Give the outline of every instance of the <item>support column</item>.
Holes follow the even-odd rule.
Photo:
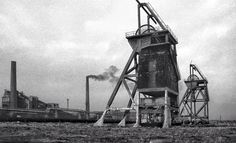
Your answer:
[[[165,42],[169,42],[169,35],[167,33],[165,36]]]
[[[140,9],[140,5],[138,3],[138,30],[141,26],[141,20]],[[138,34],[140,35],[141,34],[141,30],[140,29]]]
[[[134,127],[139,127],[140,125],[140,111],[139,107],[140,99],[140,93],[138,93],[138,95],[136,105],[136,124],[135,122]]]
[[[30,102],[28,98],[27,103],[27,109],[30,109]]]
[[[164,100],[165,104],[164,115],[164,119],[163,128],[169,128],[171,125],[171,114],[169,106],[170,104],[169,103],[168,96],[168,92],[169,91],[165,90],[165,102]]]
[[[151,17],[147,16],[147,20],[148,28],[148,34],[150,31],[150,18]]]
[[[191,93],[191,95],[190,95],[190,121],[191,123],[190,124],[192,124],[193,121],[193,107],[192,107],[193,93]],[[192,90],[192,85],[191,85],[191,90]],[[192,84],[192,83],[191,83]]]
[[[209,104],[207,102],[207,118],[209,122]]]
[[[103,113],[102,115],[98,121],[94,123],[94,126],[103,126],[104,125],[104,121],[105,115],[108,110],[106,109]]]
[[[194,105],[194,109],[193,118],[195,123],[197,117],[195,116],[197,116],[196,111],[196,107],[197,109],[196,104],[196,99],[194,95],[194,102],[193,100]]]
[[[126,112],[123,118],[119,123],[118,126],[123,127],[127,126],[126,125],[126,121],[127,115]]]
[[[103,114],[100,118],[94,125],[95,126],[102,126],[103,124],[104,118],[107,111],[109,111],[111,105],[112,105],[114,98],[115,98],[118,91],[120,87],[127,72],[128,71],[131,64],[136,55],[136,50],[133,50],[131,54],[127,63],[126,64],[125,68],[124,68],[120,77],[110,97],[107,104],[106,109],[103,113]]]
[[[58,111],[59,110],[55,109],[55,116],[54,114],[55,119],[58,119],[59,115],[58,117]]]

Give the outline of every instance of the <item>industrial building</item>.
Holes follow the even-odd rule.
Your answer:
[[[96,111],[92,112],[88,110],[90,105],[87,101],[86,107],[87,111],[78,109],[70,109],[67,105],[67,108],[60,108],[58,103],[46,103],[42,101],[36,96],[26,96],[24,92],[20,92],[17,90],[16,69],[16,62],[12,60],[11,64],[10,83],[10,90],[5,89],[2,98],[2,108],[0,108],[0,121],[37,121],[41,122],[48,121],[60,121],[83,122],[94,122],[101,117],[102,113],[101,111]],[[123,112],[117,111],[112,111],[107,114],[105,118],[106,122],[116,122],[122,119]],[[130,122],[135,122],[135,114],[131,113],[127,120]],[[89,93],[87,93],[87,99],[89,99]],[[86,90],[89,91],[89,86]],[[89,85],[88,81],[86,85]]]
[[[57,103],[46,103],[40,100],[39,99],[37,96],[27,96],[22,92],[24,91],[20,92],[17,89],[17,82],[16,77],[17,79],[16,72],[16,63],[17,62],[13,61],[11,63],[11,75],[10,90],[5,89],[4,92],[4,94],[2,98],[2,108],[13,109],[31,109],[44,110],[48,108],[59,108],[59,104]]]
[[[16,93],[17,97],[17,109],[31,109],[44,110],[48,108],[59,108],[59,104],[57,103],[46,103],[40,100],[39,100],[37,96],[29,96],[29,97],[24,94],[22,90],[22,92],[17,91]],[[8,108],[9,110],[10,106],[10,99],[11,91],[5,89],[4,92],[4,94],[2,98],[2,108]]]

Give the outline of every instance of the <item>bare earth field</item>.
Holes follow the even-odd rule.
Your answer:
[[[64,143],[79,142],[77,143],[86,142],[120,142],[118,143],[127,142],[131,143],[142,142],[150,142],[154,143],[167,142],[221,142],[227,142],[231,143],[236,142],[236,121],[211,121],[210,125],[204,126],[193,127],[187,126],[175,126],[168,129],[164,129],[156,127],[142,127],[138,128],[128,127],[118,127],[114,125],[110,125],[105,127],[93,127],[93,124],[77,123],[39,123],[31,122],[27,123],[19,122],[0,122],[0,142],[17,143],[25,142],[32,143]]]

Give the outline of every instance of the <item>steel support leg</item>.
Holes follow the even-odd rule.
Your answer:
[[[126,124],[127,115],[128,115],[130,111],[128,110],[127,109],[124,113],[124,117],[123,118],[118,125],[119,126],[125,126]],[[134,98],[137,88],[137,84],[136,83],[132,92],[131,97]],[[130,108],[132,104],[132,100],[130,98],[127,106],[127,108]]]
[[[140,97],[140,93],[139,93],[137,98],[136,111],[136,122],[133,127],[139,127],[140,125],[140,112],[139,107]]]
[[[114,100],[115,97],[120,87],[127,72],[128,71],[131,64],[133,60],[136,55],[136,51],[134,50],[133,50],[125,67],[123,70],[121,75],[116,85],[114,90],[113,90],[112,94],[109,99],[107,104],[106,109],[103,113],[103,114],[100,118],[94,125],[95,126],[102,126],[104,121],[104,118],[106,113],[109,109]]]
[[[168,97],[168,92],[169,91],[165,90],[165,104],[164,115],[164,119],[163,128],[169,128],[171,125],[171,115],[169,106]]]
[[[104,122],[104,119],[106,112],[109,110],[105,110],[102,115],[100,119],[95,123],[94,122],[94,126],[103,126]]]

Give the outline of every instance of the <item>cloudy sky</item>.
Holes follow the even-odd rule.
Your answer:
[[[27,95],[32,95],[37,96],[42,100],[46,102],[59,102],[61,107],[66,107],[66,98],[70,98],[70,108],[84,109],[85,97],[85,76],[89,74],[97,74],[101,73],[111,65],[115,65],[121,70],[124,66],[129,56],[131,49],[125,37],[125,33],[137,29],[137,6],[135,0],[44,0],[0,0],[0,93],[4,94],[4,89],[9,89],[10,82],[10,61],[13,60],[17,61],[18,90],[23,91]],[[225,119],[236,119],[236,93],[235,75],[236,49],[236,0],[230,0],[224,1],[216,0],[150,0],[149,1],[166,23],[170,26],[177,36],[179,40],[178,49],[178,61],[182,77],[180,82],[182,93],[185,89],[182,80],[187,78],[190,62],[197,64],[209,80],[210,106],[210,115],[212,119],[218,119],[220,115]],[[91,110],[103,110],[110,95],[115,85],[108,82],[91,81]],[[127,98],[122,90],[118,98],[118,102],[125,103]]]

